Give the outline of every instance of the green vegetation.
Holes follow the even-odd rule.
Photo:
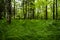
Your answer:
[[[59,40],[60,39],[59,37],[60,37],[60,21],[51,20],[51,21],[50,20],[47,20],[47,21],[46,20],[12,20],[12,23],[11,24],[7,25],[8,24],[2,21],[0,22],[0,30],[4,31],[5,38],[6,40],[57,40],[57,39]],[[3,27],[3,29],[1,29],[1,27]],[[5,29],[3,30],[3,29]]]
[[[0,40],[60,40],[60,0],[0,0]]]

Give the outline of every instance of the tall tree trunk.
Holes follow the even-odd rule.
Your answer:
[[[14,1],[14,20],[15,18],[15,13],[16,15],[15,8],[15,3],[16,5],[15,0]]]
[[[26,1],[26,14],[26,18],[28,18],[28,14],[27,13],[28,13],[27,8],[28,10],[27,5],[28,7],[28,1]]]
[[[6,16],[6,0],[4,0],[4,19]]]
[[[48,19],[47,8],[47,3],[46,5],[46,19],[45,17],[46,21]],[[47,0],[45,1],[47,2]]]
[[[34,1],[36,0],[32,0],[28,2],[30,2],[30,10],[29,8],[30,13],[30,17],[34,19],[35,8]]]
[[[33,0],[33,20],[34,18],[35,8],[34,1],[36,0]]]
[[[28,19],[29,19],[29,0],[28,1],[27,3],[28,7],[27,11],[28,11],[27,14],[28,12]]]
[[[53,0],[53,19],[55,19],[55,0]]]
[[[3,14],[2,13],[4,9],[4,0],[0,0],[0,19],[2,19]]]
[[[7,21],[10,25],[11,21],[11,0],[7,0]]]
[[[57,10],[58,12],[57,7],[57,0],[56,1],[56,21],[58,18],[58,13]]]
[[[27,0],[24,0],[23,2],[24,4],[23,5],[24,15],[24,19],[28,18],[27,15],[27,8],[28,4]]]
[[[34,18],[35,8],[34,10],[33,8],[33,20]]]
[[[25,11],[25,7],[24,4],[25,6],[25,1],[23,0],[23,8],[24,20],[26,17]]]

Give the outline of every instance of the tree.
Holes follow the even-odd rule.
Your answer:
[[[27,15],[27,0],[25,0],[24,3],[24,19],[26,19]]]
[[[10,25],[11,21],[11,0],[6,0],[7,4],[7,21]]]
[[[4,0],[0,0],[0,19],[2,19],[2,15],[4,15],[2,13],[4,9]]]
[[[53,19],[55,19],[55,0],[53,0]]]
[[[26,1],[28,0],[23,0],[23,9],[24,19],[28,18],[31,17],[29,18],[33,17],[34,19],[34,11],[35,13],[34,9],[35,11],[34,4],[34,0],[30,0]]]
[[[15,18],[15,13],[16,15],[15,8],[15,4],[16,4],[15,0],[14,1],[14,20]]]
[[[30,0],[28,1],[29,3],[28,8],[29,6],[28,10],[28,14],[30,18],[32,17],[34,19],[35,7],[34,2],[36,1],[34,0]]]
[[[57,5],[57,0],[56,1],[56,21],[58,18],[58,13],[57,10],[58,12]]]
[[[46,19],[45,17],[46,21],[48,18],[47,7],[47,3],[46,4]],[[48,1],[46,0],[46,2]]]
[[[31,8],[32,14],[33,19],[34,19],[35,7],[34,2],[36,1],[34,0],[31,2],[32,10]]]
[[[23,3],[22,7],[23,5],[23,9],[24,19],[26,18],[26,14],[25,5],[25,1],[23,0],[22,5]]]

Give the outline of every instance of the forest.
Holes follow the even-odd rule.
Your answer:
[[[60,0],[0,0],[0,40],[60,40]]]

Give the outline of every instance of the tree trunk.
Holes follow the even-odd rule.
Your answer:
[[[53,19],[55,19],[55,0],[53,0]]]
[[[33,19],[34,19],[35,7],[34,3],[33,6]],[[33,4],[34,2],[36,0],[33,0]]]
[[[7,0],[7,21],[10,25],[11,21],[11,0]]]
[[[58,13],[57,10],[58,12],[57,7],[57,0],[56,1],[56,21],[58,18]]]
[[[46,5],[46,19],[45,17],[46,21],[48,19],[47,8],[47,3]],[[47,0],[45,1],[47,2]]]
[[[23,9],[24,19],[26,18],[25,8],[24,4],[25,6],[25,1],[23,0]]]
[[[4,19],[6,16],[6,0],[4,0]]]
[[[4,9],[4,0],[0,0],[0,19],[2,19],[3,14],[2,13]]]
[[[27,2],[28,8],[28,20],[29,18],[29,1]]]
[[[15,3],[16,5],[15,0],[14,1],[14,20],[15,18]]]
[[[35,8],[34,1],[36,0],[31,0],[30,3],[30,9],[29,9],[31,16],[30,14],[30,18],[33,18],[34,19]]]

